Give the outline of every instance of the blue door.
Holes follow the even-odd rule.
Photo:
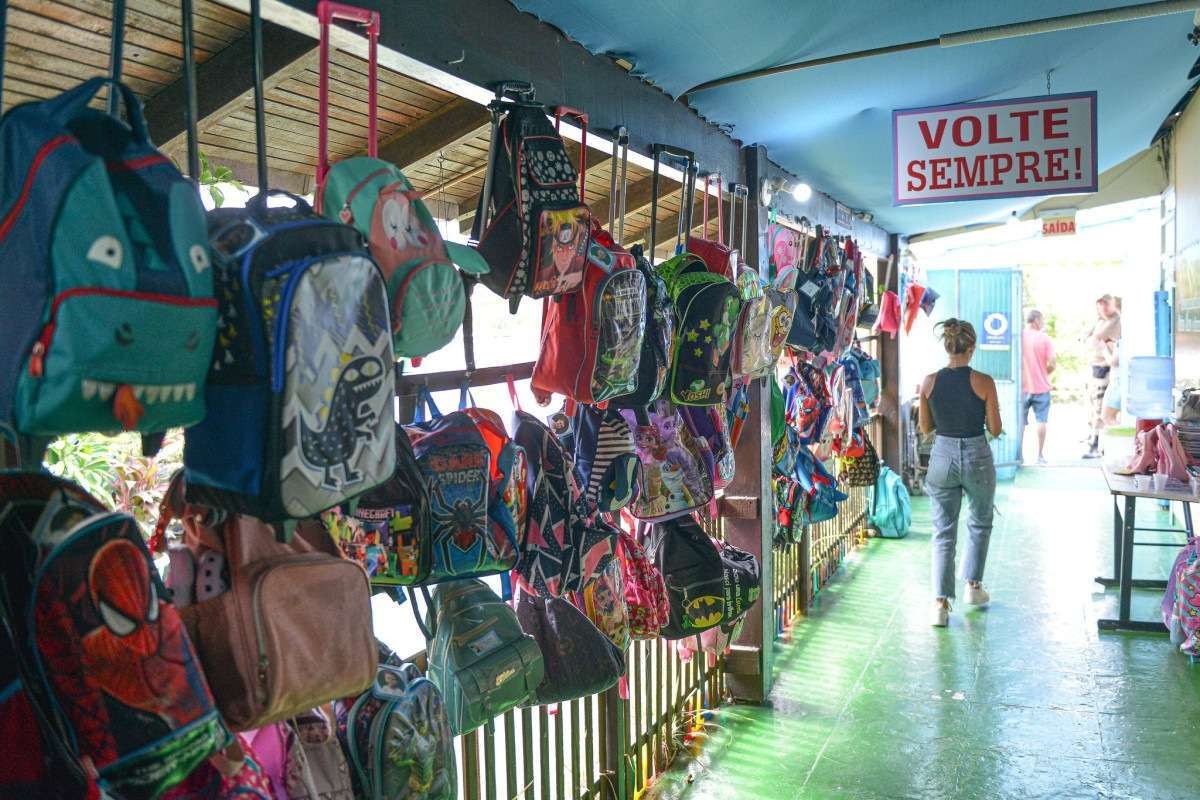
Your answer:
[[[1020,361],[1022,289],[1020,272],[1012,269],[983,270],[931,270],[927,276],[927,284],[940,295],[932,316],[939,321],[953,316],[971,322],[976,329],[978,341],[972,367],[993,377],[997,385],[1004,436],[991,443],[999,478],[1005,481],[1014,477],[1020,461],[1020,438],[1021,374]]]

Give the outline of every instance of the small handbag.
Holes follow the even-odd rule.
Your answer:
[[[880,467],[878,454],[866,433],[862,431],[856,431],[849,446],[843,448],[839,459],[840,475],[846,486],[859,487],[874,486],[878,478]]]

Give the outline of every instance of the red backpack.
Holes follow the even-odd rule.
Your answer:
[[[540,403],[548,402],[552,393],[558,393],[579,403],[596,404],[633,391],[636,387],[646,321],[646,278],[636,267],[635,259],[593,220],[583,287],[578,292],[544,299],[541,348],[531,379],[532,392]]]

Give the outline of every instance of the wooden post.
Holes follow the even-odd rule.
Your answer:
[[[764,702],[771,689],[772,655],[775,630],[775,613],[772,594],[773,578],[770,468],[771,464],[770,397],[765,380],[757,380],[749,388],[750,413],[735,452],[737,470],[733,481],[726,490],[727,507],[738,512],[725,519],[726,540],[753,555],[760,560],[762,594],[748,617],[725,665],[727,686],[734,699],[751,702]],[[759,207],[757,186],[767,167],[766,150],[759,146],[743,148],[746,182],[749,188],[750,222],[754,234],[747,236],[746,262],[761,269],[766,267],[767,251],[762,241],[767,223],[766,210]]]

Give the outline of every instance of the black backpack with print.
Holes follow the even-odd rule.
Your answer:
[[[488,171],[480,197],[471,238],[491,268],[479,278],[490,289],[508,300],[514,314],[522,295],[536,298],[571,293],[583,286],[591,216],[578,193],[578,175],[555,128],[547,118],[545,106],[522,99],[518,101],[498,100],[491,105],[494,120]]]

